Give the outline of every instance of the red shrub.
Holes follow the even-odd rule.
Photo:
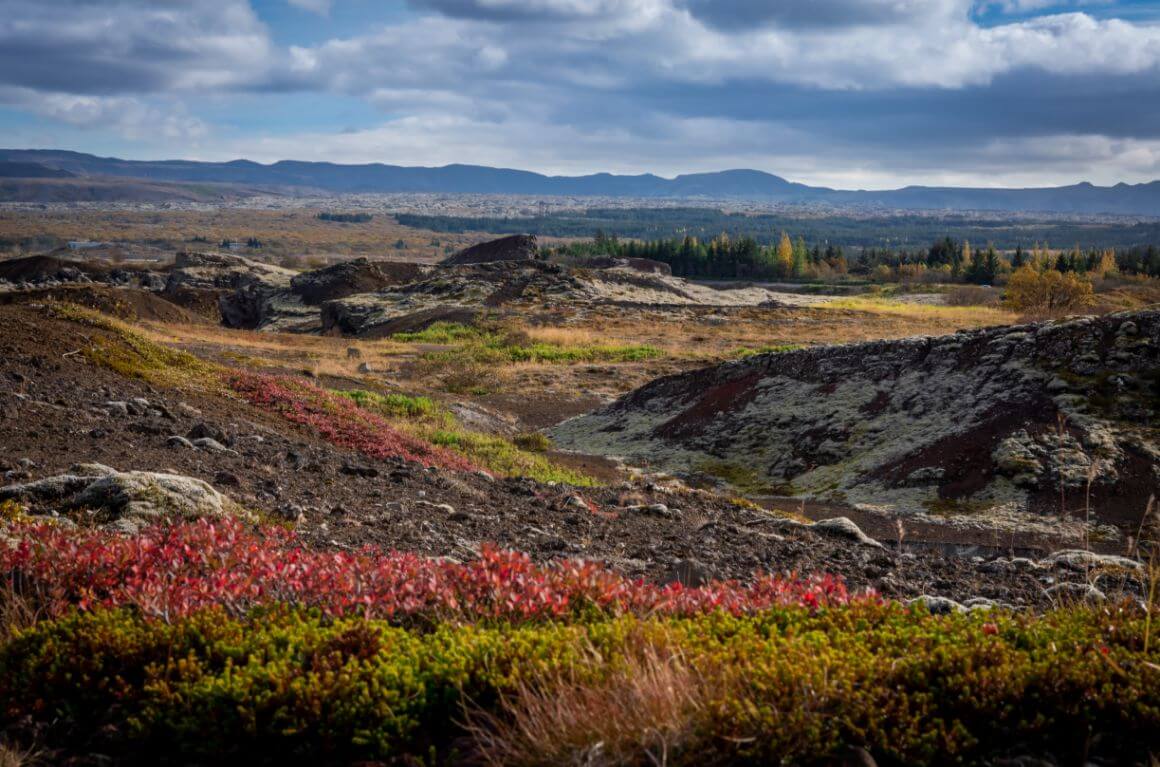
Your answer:
[[[323,551],[300,547],[293,534],[276,528],[258,533],[239,522],[199,522],[155,527],[136,537],[46,525],[26,528],[17,548],[0,547],[0,573],[35,588],[51,614],[71,607],[135,605],[147,614],[170,619],[209,605],[221,605],[236,614],[270,603],[288,603],[316,608],[329,615],[359,614],[396,620],[497,618],[515,620],[559,617],[594,608],[608,614],[653,613],[688,615],[720,610],[739,615],[778,605],[804,605],[812,608],[844,604],[851,599],[840,580],[827,576],[802,579],[761,576],[750,585],[724,581],[689,590],[676,584],[661,587],[627,579],[595,563],[575,560],[540,566],[521,553],[485,548],[478,560],[464,564],[439,561],[405,553],[385,553],[370,547],[357,552]]]
[[[254,405],[280,414],[290,421],[313,428],[326,440],[338,446],[355,450],[369,457],[381,460],[396,457],[419,462],[424,465],[471,472],[477,468],[460,454],[399,432],[385,419],[360,407],[350,399],[333,394],[317,386],[290,378],[240,372],[228,375],[227,384]]]

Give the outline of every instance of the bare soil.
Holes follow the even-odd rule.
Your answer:
[[[160,389],[95,366],[74,351],[102,332],[53,318],[34,306],[0,306],[0,466],[8,483],[57,474],[80,462],[99,462],[119,469],[164,470],[202,478],[248,507],[275,519],[302,514],[296,526],[308,545],[345,548],[369,544],[467,560],[485,541],[528,552],[537,558],[582,557],[603,561],[623,573],[658,581],[669,580],[678,563],[694,560],[697,576],[746,579],[756,572],[838,573],[854,587],[873,586],[890,598],[932,594],[960,599],[985,597],[1016,605],[1046,606],[1045,587],[1064,579],[1082,579],[1078,572],[984,568],[983,560],[946,555],[943,551],[899,550],[888,540],[885,549],[869,548],[802,528],[783,529],[772,515],[707,491],[668,490],[643,481],[582,490],[514,478],[492,480],[479,475],[430,470],[398,460],[374,461],[324,442],[311,432],[228,396]],[[170,435],[184,435],[200,423],[225,432],[235,454],[167,447]],[[173,418],[111,415],[102,403],[141,397],[166,406]],[[674,510],[671,518],[625,508],[656,502]]]

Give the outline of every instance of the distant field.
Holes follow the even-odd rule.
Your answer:
[[[349,211],[305,209],[280,210],[218,209],[204,211],[132,211],[126,210],[0,211],[0,252],[17,250],[42,251],[64,246],[70,240],[110,241],[143,244],[172,249],[216,248],[224,240],[244,242],[253,238],[263,245],[253,253],[276,256],[310,254],[389,256],[412,261],[432,261],[488,237],[477,233],[439,233],[399,225],[392,216],[377,213],[368,222],[350,223],[318,220],[320,212],[341,213]]]
[[[557,237],[592,237],[597,230],[620,237],[653,240],[691,235],[706,241],[726,232],[731,238],[750,236],[762,244],[773,243],[783,230],[812,244],[825,243],[847,247],[927,248],[932,242],[948,236],[980,244],[989,243],[1000,249],[1029,248],[1037,242],[1060,247],[1121,248],[1160,242],[1160,222],[1089,221],[1039,220],[1008,217],[976,218],[962,214],[942,216],[914,215],[863,217],[841,215],[808,217],[773,214],[727,213],[713,208],[687,208],[596,209],[527,218],[466,217],[434,215],[400,214],[397,222],[408,226],[447,233],[487,231],[499,234],[526,233]]]

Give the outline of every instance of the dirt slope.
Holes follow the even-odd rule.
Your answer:
[[[943,595],[962,600],[978,596],[1016,604],[1043,605],[1051,600],[1044,588],[1060,579],[1083,579],[1083,573],[1011,564],[995,550],[990,561],[858,545],[847,538],[780,521],[765,512],[707,492],[664,489],[645,484],[579,490],[516,478],[490,480],[476,474],[427,469],[402,460],[375,460],[328,443],[313,432],[228,395],[156,387],[95,365],[75,350],[108,341],[106,331],[55,318],[44,308],[0,305],[0,475],[6,485],[60,475],[76,463],[100,463],[119,470],[163,471],[203,480],[249,510],[281,519],[289,518],[307,540],[321,547],[352,547],[367,543],[428,554],[470,558],[484,541],[527,551],[540,560],[573,555],[601,560],[628,574],[661,581],[689,571],[700,577],[747,578],[756,571],[832,572],[845,576],[853,586],[873,585],[889,596]],[[175,446],[172,437],[196,433],[220,435],[225,451]],[[664,514],[651,505],[661,503],[670,511]]]

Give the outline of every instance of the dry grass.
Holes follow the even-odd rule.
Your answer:
[[[3,743],[0,743],[0,767],[30,767],[42,763],[40,755],[35,749],[27,749]]]
[[[947,306],[976,306],[997,307],[1001,302],[1001,291],[995,288],[972,285],[965,285],[952,288],[945,294],[945,302]]]
[[[691,668],[682,656],[663,646],[645,645],[632,654],[606,678],[599,681],[578,681],[561,676],[552,679],[520,683],[514,695],[504,700],[497,715],[474,708],[467,713],[468,725],[479,761],[496,767],[518,765],[668,765],[677,754],[690,751],[701,743],[696,730],[712,697],[720,698],[720,685]]]
[[[908,303],[886,299],[862,298],[842,298],[820,305],[820,308],[830,310],[850,310],[874,314],[882,314],[905,318],[919,323],[932,322],[930,323],[952,322],[963,328],[1010,324],[1016,321],[1018,314],[998,308],[980,306],[948,306]]]
[[[39,618],[40,612],[33,600],[15,585],[9,577],[5,577],[0,583],[0,645],[4,644],[17,633],[34,625]]]
[[[568,347],[623,343],[622,339],[607,336],[595,328],[548,326],[543,327],[528,327],[519,329],[532,341]]]
[[[65,240],[90,240],[163,244],[172,249],[215,247],[222,240],[243,241],[251,237],[261,240],[264,247],[252,254],[260,258],[307,254],[344,256],[353,255],[414,261],[433,261],[446,256],[445,249],[456,250],[493,237],[485,234],[440,233],[401,226],[389,215],[376,212],[371,221],[359,224],[344,224],[317,220],[320,209],[262,210],[220,208],[206,211],[106,211],[95,210],[45,211],[0,211],[0,239],[13,240],[35,237],[53,236]],[[191,242],[195,236],[205,238],[209,244]],[[406,246],[403,250],[393,247],[400,239]]]
[[[396,367],[402,360],[415,356],[411,346],[386,340],[361,340],[353,343],[350,339],[291,333],[271,333],[229,329],[216,326],[149,322],[140,327],[152,341],[180,348],[200,356],[217,353],[229,363],[255,369],[285,369],[290,372],[341,378],[363,378],[367,376],[357,370],[365,362],[374,371],[384,371]],[[351,356],[347,350],[353,347],[359,350],[358,356]]]

